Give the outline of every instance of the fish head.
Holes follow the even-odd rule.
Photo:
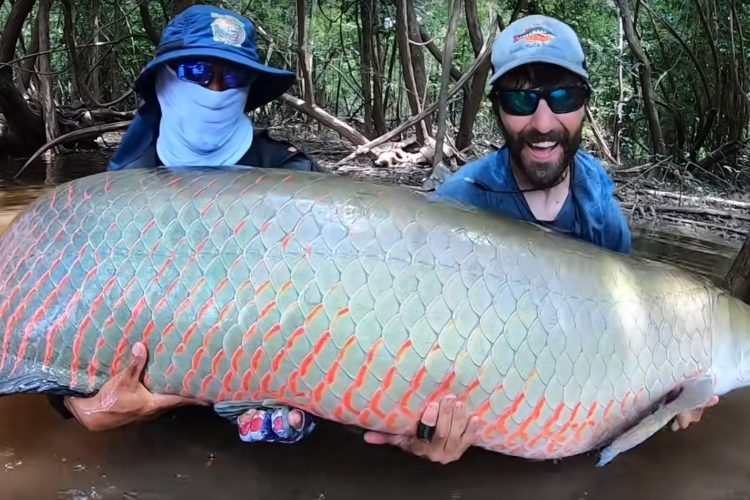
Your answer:
[[[722,395],[735,389],[750,385],[750,306],[739,300],[725,293],[719,293],[716,299],[713,318],[712,369],[716,394]]]

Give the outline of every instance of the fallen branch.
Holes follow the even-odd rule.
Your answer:
[[[709,196],[698,197],[696,196],[683,195],[676,193],[665,191],[661,191],[650,189],[642,189],[637,192],[659,197],[663,197],[673,199],[682,200],[690,202],[708,202],[725,205],[737,208],[746,209],[750,209],[750,203]]]
[[[89,127],[73,131],[62,135],[44,145],[35,152],[24,164],[14,176],[13,179],[18,178],[28,166],[46,151],[58,145],[75,140],[99,135],[102,133],[127,128],[133,120],[118,122]]]
[[[344,122],[333,116],[315,104],[310,105],[300,98],[285,93],[280,96],[281,100],[293,108],[308,115],[339,134],[355,145],[363,145],[367,143],[367,138],[355,129]]]
[[[739,214],[724,210],[704,207],[684,207],[669,205],[660,205],[656,206],[649,206],[650,209],[659,212],[682,213],[708,216],[712,216],[735,219],[745,221],[750,221],[750,216]],[[625,209],[633,208],[636,204],[625,202],[620,205]]]
[[[687,224],[723,231],[744,235],[748,232],[743,229],[722,226],[718,224],[709,223],[705,222],[697,221],[690,219],[668,216],[663,216],[664,220],[674,223]]]

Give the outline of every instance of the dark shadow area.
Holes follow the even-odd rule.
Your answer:
[[[4,499],[201,499],[216,498],[272,500],[493,499],[656,499],[737,500],[750,498],[750,435],[743,426],[750,416],[750,392],[737,392],[706,413],[704,421],[684,432],[662,431],[641,446],[620,457],[607,467],[596,468],[593,454],[575,457],[557,462],[533,462],[474,449],[456,463],[444,467],[406,454],[397,449],[367,445],[358,434],[324,422],[310,438],[298,445],[267,444],[249,445],[238,440],[233,426],[207,409],[182,409],[152,422],[105,433],[88,433],[74,421],[62,421],[41,396],[12,396],[0,400],[0,497]]]

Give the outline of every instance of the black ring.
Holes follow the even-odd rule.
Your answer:
[[[429,426],[420,421],[417,428],[417,435],[418,439],[427,442],[431,442],[435,432],[436,426]]]

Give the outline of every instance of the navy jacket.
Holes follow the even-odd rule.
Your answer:
[[[625,218],[614,196],[614,184],[599,161],[590,154],[580,150],[575,154],[571,182],[571,191],[555,221],[544,223],[535,218],[516,182],[510,167],[510,155],[506,146],[498,151],[464,165],[435,191],[434,198],[454,201],[521,220],[532,222],[620,253],[631,254],[631,234]]]
[[[158,106],[144,105],[140,109],[121,141],[120,145],[108,164],[108,170],[117,170],[131,168],[151,168],[163,165],[156,152],[156,141],[158,136],[159,124],[161,113]],[[236,165],[264,168],[281,168],[308,171],[321,171],[319,165],[306,155],[289,143],[271,138],[266,130],[259,130],[255,129],[252,143],[246,154],[238,161]]]

